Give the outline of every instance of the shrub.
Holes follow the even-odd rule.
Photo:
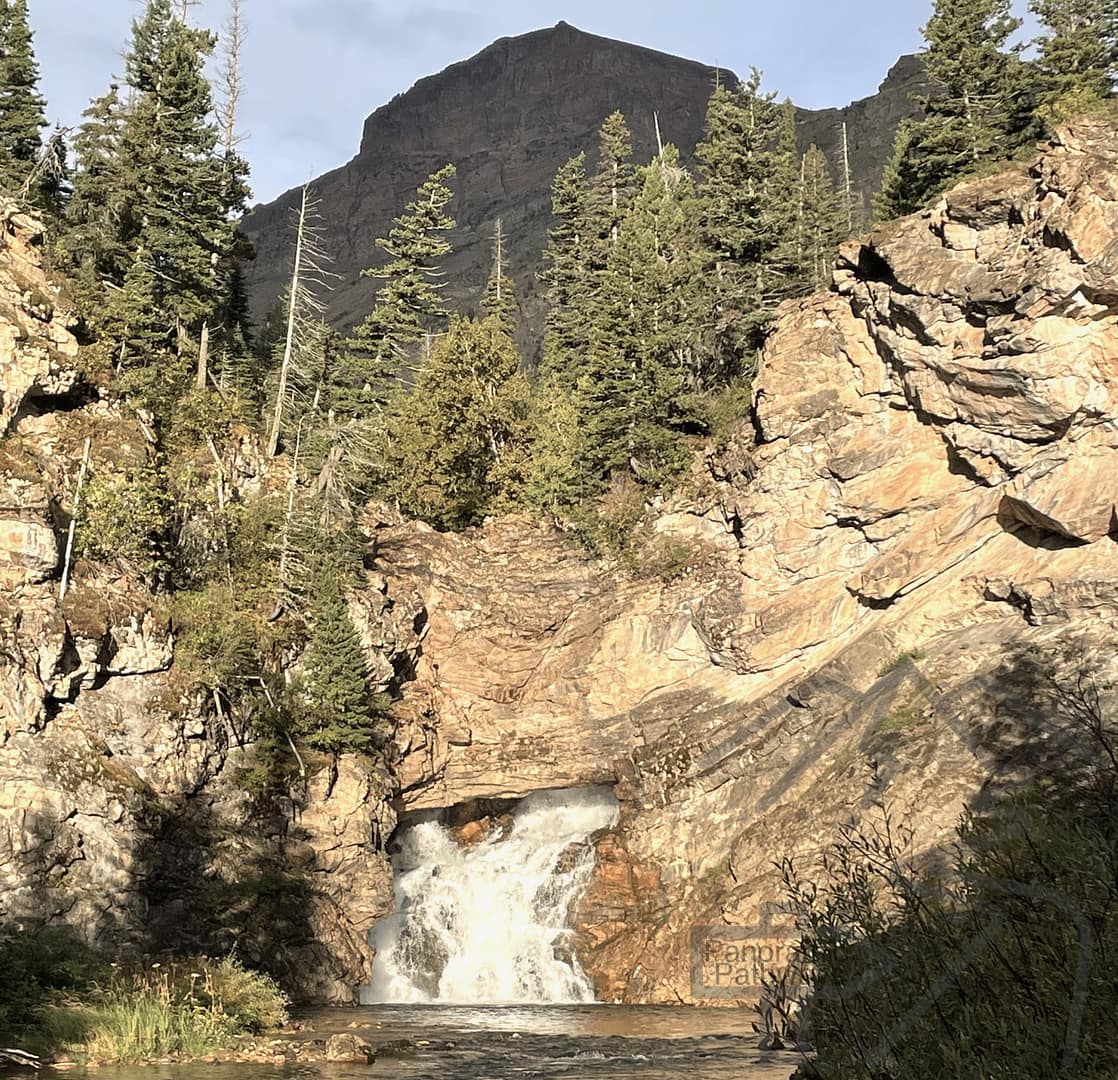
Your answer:
[[[100,1061],[133,1062],[174,1055],[196,1057],[233,1044],[241,1035],[258,1033],[286,1022],[287,998],[269,977],[243,968],[234,958],[219,960],[201,959],[156,963],[146,968],[115,968],[111,978],[97,986],[78,1003],[59,1003],[43,1011],[41,1036],[48,1046],[64,1047]]]
[[[146,465],[128,470],[118,470],[104,466],[92,469],[83,497],[77,528],[77,550],[80,555],[95,561],[121,563],[131,566],[149,578],[158,576],[166,567],[165,547],[171,521],[171,502],[163,482],[154,469]]]
[[[0,1044],[17,1043],[20,1032],[36,1023],[45,1002],[58,992],[78,990],[87,987],[102,969],[97,956],[65,928],[39,928],[29,929],[0,927]]]
[[[1107,1078],[1118,1075],[1118,985],[1113,976],[1113,958],[1118,950],[1118,729],[1104,718],[1098,693],[1082,681],[1064,698],[1062,720],[1044,745],[1058,748],[1063,763],[990,809],[964,814],[957,849],[947,874],[913,856],[912,837],[879,801],[876,821],[845,826],[814,880],[807,880],[788,862],[784,877],[801,935],[800,951],[814,975],[806,1012],[818,1055],[805,1068],[809,1076],[840,1080],[1032,1078]]]

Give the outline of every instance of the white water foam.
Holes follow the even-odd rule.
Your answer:
[[[518,805],[507,833],[494,835],[471,847],[459,847],[443,826],[431,820],[413,825],[404,832],[395,864],[396,913],[376,927],[371,938],[376,951],[372,985],[361,993],[364,1003],[512,1004],[593,1002],[593,989],[573,953],[568,919],[572,905],[590,884],[595,858],[589,837],[617,822],[618,806],[610,789],[590,788],[536,793]]]

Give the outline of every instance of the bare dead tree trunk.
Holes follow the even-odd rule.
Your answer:
[[[847,230],[848,234],[853,234],[853,197],[848,138],[848,128],[845,120],[842,124],[843,187],[843,198],[846,214]]]
[[[91,438],[87,437],[85,441],[82,463],[80,469],[68,533],[59,598],[60,602],[64,600],[68,589],[70,571],[78,517],[80,509],[81,496],[88,470],[91,450]]]
[[[237,119],[242,91],[240,72],[240,59],[243,41],[244,27],[241,15],[241,0],[231,0],[229,17],[225,30],[224,62],[221,74],[223,86],[223,102],[220,117],[223,135],[223,144],[227,157],[233,153],[240,139],[237,133]]]
[[[208,382],[208,365],[210,334],[209,321],[203,322],[200,338],[195,383],[196,389],[205,390]]]
[[[300,291],[303,268],[303,254],[307,215],[309,186],[305,185],[302,190],[296,235],[296,248],[288,300],[287,323],[284,352],[280,373],[272,424],[268,446],[268,455],[274,457],[277,453],[283,414],[283,410],[295,341],[297,308]]]
[[[496,274],[496,300],[498,307],[502,303],[503,295],[504,261],[503,249],[504,245],[503,224],[502,219],[498,218],[496,223],[495,246]]]

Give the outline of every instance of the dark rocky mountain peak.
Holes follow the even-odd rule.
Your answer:
[[[593,151],[600,122],[616,108],[624,113],[632,131],[637,161],[648,161],[654,153],[656,117],[664,137],[689,155],[702,135],[707,100],[717,78],[734,79],[733,73],[633,44],[596,36],[560,21],[556,26],[497,41],[472,57],[421,80],[368,117],[357,157],[313,183],[321,202],[327,241],[341,278],[329,301],[329,318],[340,327],[352,325],[372,307],[376,283],[360,277],[360,270],[379,261],[375,243],[426,176],[449,161],[459,168],[451,211],[459,226],[451,238],[455,252],[446,265],[449,300],[464,311],[474,309],[489,271],[491,237],[498,217],[503,220],[513,274],[528,328],[537,327],[543,310],[534,276],[550,220],[550,183],[558,167],[579,150]],[[813,140],[836,159],[843,117],[847,119],[856,183],[868,189],[878,175],[899,118],[910,109],[909,95],[919,81],[917,63],[909,58],[893,69],[878,95],[844,109],[802,114],[805,143]],[[289,210],[298,195],[294,190],[252,212],[245,225],[258,250],[250,284],[257,317],[268,311],[284,288],[290,260]]]

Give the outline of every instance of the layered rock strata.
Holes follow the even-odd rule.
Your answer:
[[[695,472],[693,490],[653,516],[648,538],[685,546],[687,563],[674,579],[616,583],[579,559],[562,536],[526,522],[502,521],[457,537],[407,526],[384,535],[385,569],[423,595],[430,623],[415,683],[405,693],[401,778],[409,808],[519,795],[536,788],[613,782],[624,804],[621,829],[604,843],[601,875],[583,908],[582,958],[608,999],[698,1001],[709,996],[691,972],[692,937],[707,928],[764,926],[783,894],[776,864],[787,855],[809,860],[834,837],[837,823],[871,806],[883,790],[898,813],[909,813],[921,849],[946,842],[965,803],[1042,755],[1040,688],[1029,683],[1035,654],[1056,658],[1068,648],[1105,667],[1118,615],[1118,178],[1111,127],[1087,120],[1063,131],[1033,167],[963,185],[924,211],[843,250],[832,291],[783,308],[755,384],[755,427]]]

